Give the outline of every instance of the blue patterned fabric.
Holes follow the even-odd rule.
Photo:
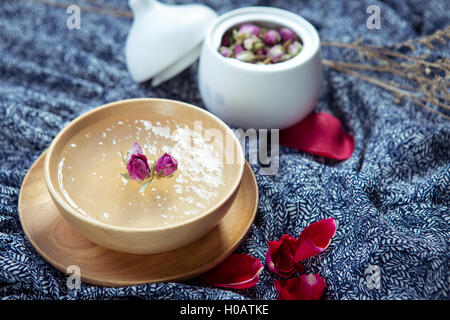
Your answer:
[[[449,287],[450,159],[450,122],[406,100],[399,107],[388,92],[344,74],[325,68],[322,94],[317,109],[335,114],[355,139],[355,150],[350,160],[337,162],[313,156],[283,146],[280,151],[280,170],[274,177],[257,174],[258,166],[254,165],[260,192],[259,209],[253,227],[237,251],[250,254],[264,261],[268,240],[278,240],[285,232],[297,237],[304,227],[320,219],[333,217],[339,222],[339,228],[329,248],[323,253],[306,261],[307,272],[319,272],[328,284],[324,299],[447,299]],[[277,278],[265,269],[259,282],[253,289],[234,291],[206,287],[197,279],[181,282],[151,284],[120,288],[106,288],[83,283],[80,290],[69,290],[66,285],[67,276],[50,265],[35,251],[25,236],[19,221],[17,202],[21,183],[33,161],[44,151],[61,128],[81,113],[108,102],[137,97],[157,97],[175,99],[202,106],[196,81],[197,65],[191,67],[175,78],[154,89],[147,83],[135,85],[126,69],[123,50],[132,19],[82,11],[80,31],[66,28],[66,7],[44,5],[38,1],[9,0],[0,2],[0,297],[10,299],[118,299],[130,297],[149,299],[275,299],[277,295],[272,282]],[[449,23],[450,3],[444,0],[416,1],[328,1],[324,0],[236,1],[204,0],[220,14],[235,8],[250,5],[269,5],[291,10],[303,16],[316,26],[323,41],[350,42],[362,37],[369,43],[382,44],[397,42],[431,33]],[[367,6],[377,4],[381,10],[381,30],[370,30],[366,28]],[[330,59],[344,59],[342,51],[323,47],[323,57]],[[373,270],[380,275],[380,289],[369,285]],[[107,4],[128,11],[126,0],[114,0]],[[434,55],[448,58],[449,52],[448,47],[435,50]],[[95,1],[71,1],[90,6]]]

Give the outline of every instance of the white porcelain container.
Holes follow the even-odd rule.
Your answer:
[[[216,115],[229,124],[241,128],[258,128],[283,129],[295,124],[308,115],[314,108],[319,97],[322,80],[322,71],[320,47],[320,40],[316,29],[307,21],[301,17],[291,12],[275,8],[265,7],[248,7],[231,11],[223,15],[211,25],[206,33],[202,47],[199,68],[199,85],[201,96],[208,110]],[[223,34],[229,29],[249,22],[268,27],[287,27],[291,29],[299,36],[303,43],[303,49],[297,56],[284,62],[270,65],[259,65],[243,62],[233,58],[226,58],[220,55],[218,51]]]

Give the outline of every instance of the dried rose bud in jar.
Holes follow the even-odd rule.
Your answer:
[[[221,55],[226,58],[233,58],[247,63],[260,64],[271,64],[280,63],[291,59],[296,56],[302,51],[303,47],[302,41],[294,31],[286,27],[272,28],[268,28],[261,26],[253,22],[248,22],[230,29],[223,36],[220,47],[218,50]]]

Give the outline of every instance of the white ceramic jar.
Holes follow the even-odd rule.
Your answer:
[[[258,128],[283,129],[295,124],[308,115],[314,108],[319,97],[322,80],[322,71],[320,47],[320,40],[316,29],[307,21],[301,17],[291,12],[275,8],[265,7],[247,7],[228,12],[220,17],[210,27],[205,36],[200,57],[199,70],[199,87],[201,95],[207,109],[229,124],[241,128]],[[245,23],[254,23],[261,26],[276,28],[285,27],[292,29],[300,38],[303,44],[303,49],[297,56],[284,62],[268,65],[259,65],[243,62],[233,58],[225,58],[218,53],[222,37],[229,28],[240,26]]]

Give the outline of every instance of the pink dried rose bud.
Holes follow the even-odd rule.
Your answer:
[[[234,48],[234,56],[236,57],[237,55],[243,51],[244,51],[244,48],[240,45],[236,45]]]
[[[225,57],[230,57],[232,54],[232,52],[230,48],[224,46],[220,48],[219,51],[220,54]]]
[[[251,51],[245,50],[236,55],[236,59],[237,59],[244,62],[249,62],[254,60],[255,59],[255,55]]]
[[[263,44],[261,40],[257,37],[255,36],[251,36],[251,37],[246,39],[243,41],[243,45],[246,50],[258,50],[262,49],[264,45]]]
[[[277,44],[281,39],[281,37],[279,33],[275,30],[268,30],[264,35],[263,39],[264,43],[271,46]]]
[[[282,45],[276,45],[274,46],[267,51],[266,57],[271,59],[272,62],[276,62],[280,61],[284,54],[284,51]]]
[[[142,149],[139,144],[135,142],[128,152],[127,157],[127,169],[130,179],[137,181],[142,181],[148,178],[151,174],[151,170],[149,166],[147,158],[144,154]]]
[[[279,28],[279,33],[283,42],[290,40],[293,42],[296,40],[296,35],[291,29],[287,28],[281,28],[280,30]]]
[[[158,176],[162,177],[166,177],[170,176],[175,173],[178,167],[178,163],[176,159],[169,154],[165,153],[157,160],[156,165],[156,172]]]
[[[245,34],[249,36],[253,35],[258,36],[260,32],[260,28],[258,26],[251,24],[245,24],[241,26],[238,33],[241,34],[239,35]]]
[[[288,46],[288,51],[290,55],[294,56],[298,54],[302,49],[302,44],[299,42],[298,41],[294,41],[293,43]]]
[[[255,41],[256,40],[252,37],[248,38],[243,41],[243,47],[247,50],[252,50],[253,46],[253,44]]]

